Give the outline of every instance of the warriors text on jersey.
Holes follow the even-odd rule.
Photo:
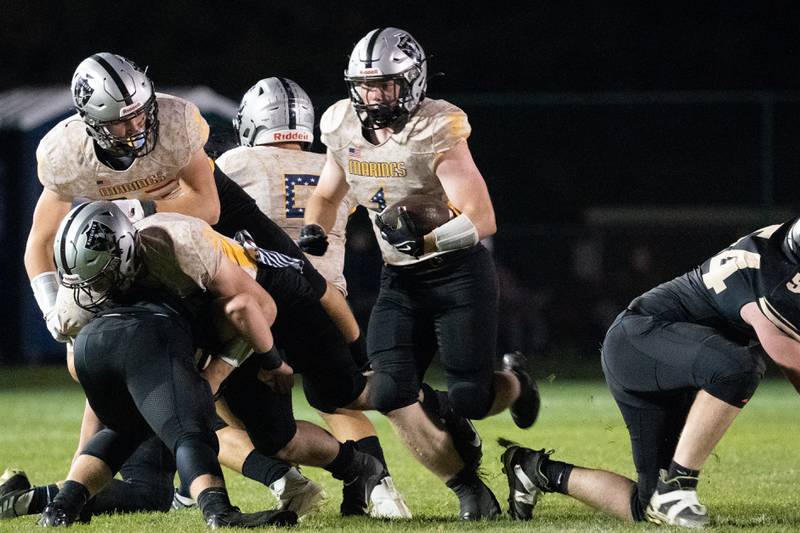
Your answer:
[[[786,234],[791,226],[791,222],[785,224],[769,226],[747,235],[688,273],[653,289],[633,301],[628,308],[648,314],[659,315],[673,320],[697,323],[715,328],[736,338],[756,339],[754,331],[740,316],[741,307],[750,302],[756,302],[764,315],[788,336],[800,341],[800,264],[785,251]]]
[[[393,134],[381,145],[373,145],[363,137],[361,124],[349,100],[341,100],[326,110],[320,122],[322,140],[344,172],[352,194],[358,203],[367,207],[372,219],[387,206],[411,194],[426,194],[447,201],[446,195],[435,173],[436,164],[440,155],[468,137],[471,131],[466,114],[459,108],[445,101],[426,98],[411,116],[401,131]],[[403,265],[425,260],[442,252],[437,252],[414,258],[398,251],[382,239],[373,224],[385,260],[388,264]]]
[[[307,202],[318,182],[320,173],[325,161],[325,155],[269,146],[236,147],[222,155],[215,161],[219,168],[256,200],[259,209],[289,234],[296,241],[299,237]],[[346,285],[344,277],[345,229],[350,209],[349,196],[339,206],[335,225],[329,233],[329,248],[323,257],[309,256],[308,258],[321,275],[346,295]]]
[[[96,155],[94,141],[86,132],[85,122],[76,114],[62,121],[46,134],[37,148],[38,174],[43,186],[63,197],[70,198],[80,197],[94,200],[137,199],[156,199],[172,198],[180,194],[177,174],[189,161],[192,155],[204,145],[208,137],[208,126],[195,105],[180,98],[157,93],[158,113],[159,122],[156,148],[147,155],[135,159],[127,170],[114,170],[102,163]]]
[[[196,218],[176,213],[163,212],[144,218],[135,224],[140,242],[137,254],[141,267],[135,283],[137,288],[165,290],[182,299],[207,290],[207,284],[215,278],[225,257],[237,264],[255,279],[257,271],[257,265],[237,242],[214,232],[206,222]],[[62,333],[73,338],[94,314],[80,307],[75,303],[72,290],[61,286],[57,298],[57,307]]]

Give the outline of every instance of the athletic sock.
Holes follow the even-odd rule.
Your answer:
[[[17,498],[14,504],[16,516],[41,513],[44,509],[55,497],[59,490],[56,484],[34,487],[23,493]]]
[[[671,463],[667,472],[667,480],[678,480],[677,484],[669,483],[671,490],[683,489],[696,490],[700,471],[687,468],[679,464],[673,460]]]
[[[542,472],[548,480],[548,487],[549,491],[556,492],[564,494],[568,494],[568,483],[570,475],[575,465],[559,461],[554,461],[549,459],[545,459],[542,464]]]
[[[284,476],[290,470],[290,465],[283,461],[266,456],[254,449],[247,457],[242,466],[242,474],[246,477],[262,484],[268,486]]]
[[[355,442],[350,440],[340,445],[339,452],[332,462],[323,468],[330,472],[335,479],[349,481],[354,478],[351,471],[356,449]]]
[[[379,460],[388,473],[388,469],[384,454],[378,437],[373,435],[373,436],[366,437],[356,441],[356,447],[358,450],[368,454]]]
[[[465,488],[472,486],[480,480],[476,471],[468,468],[464,468],[455,476],[446,482],[446,486],[452,490],[457,496],[461,497]]]
[[[83,509],[89,498],[89,491],[82,483],[70,480],[66,480],[57,495],[53,499],[68,515],[77,517]]]
[[[197,502],[206,521],[212,516],[223,515],[232,510],[233,507],[229,499],[227,491],[225,487],[209,487],[201,492],[197,498]]]

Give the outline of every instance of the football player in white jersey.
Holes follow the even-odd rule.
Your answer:
[[[44,187],[35,211],[25,253],[25,263],[36,300],[46,320],[50,333],[61,342],[68,340],[60,330],[55,305],[58,288],[52,246],[56,228],[76,198],[114,200],[134,221],[157,211],[176,211],[192,215],[211,223],[219,222],[227,233],[244,228],[249,229],[261,244],[290,253],[293,242],[258,211],[257,207],[241,188],[217,171],[203,149],[208,137],[208,126],[195,105],[182,99],[154,91],[153,83],[145,72],[127,58],[103,52],[88,57],[78,65],[72,79],[71,90],[77,113],[56,125],[42,140],[37,150],[39,178]],[[81,443],[100,426],[87,407],[81,435]],[[132,468],[146,485],[154,483],[158,477],[148,468]],[[304,274],[322,279],[313,268],[305,268]],[[161,504],[142,503],[143,508],[161,508]],[[18,512],[35,512],[35,506]],[[53,492],[52,485],[46,487],[48,496]],[[126,503],[136,500],[131,494]],[[261,471],[253,476],[263,477]],[[138,466],[149,462],[143,459]]]
[[[261,210],[297,241],[302,226],[305,203],[316,185],[326,156],[305,150],[313,142],[314,116],[313,104],[305,91],[294,81],[279,77],[271,77],[259,81],[245,93],[233,122],[239,138],[239,147],[229,150],[215,160],[219,168],[253,197]],[[353,440],[360,449],[376,457],[386,466],[384,455],[373,425],[362,412],[341,409],[334,413],[319,412],[337,439],[343,442]],[[340,206],[334,226],[329,235],[329,249],[323,257],[309,256],[310,261],[328,281],[330,290],[337,290],[346,297],[346,282],[344,276],[345,228],[350,209],[346,199]],[[371,516],[386,518],[412,518],[402,496],[394,489],[392,478],[388,476],[372,494]],[[337,324],[350,345],[363,345],[358,324],[346,304],[339,310]],[[367,361],[357,361],[362,367]],[[343,514],[353,514],[348,510],[343,510]],[[354,359],[360,350],[354,350]]]
[[[497,311],[497,281],[492,257],[479,241],[496,232],[493,208],[484,179],[474,163],[466,140],[471,130],[464,111],[446,101],[425,98],[427,86],[427,61],[421,45],[407,32],[393,27],[372,30],[356,44],[345,73],[351,96],[330,106],[319,124],[328,155],[318,185],[306,208],[301,244],[310,254],[324,247],[328,232],[333,226],[339,204],[348,192],[370,212],[385,262],[379,296],[371,316],[367,340],[369,359],[374,372],[369,381],[369,399],[374,408],[386,413],[410,450],[459,496],[462,520],[493,519],[501,513],[495,497],[477,475],[478,438],[463,442],[472,433],[462,430],[467,419],[480,419],[510,408],[516,424],[525,428],[535,423],[540,401],[535,384],[525,369],[526,359],[519,353],[505,355],[501,372],[494,372]],[[386,206],[411,194],[425,194],[449,203],[460,214],[424,236],[412,234],[405,225],[390,228],[378,215]],[[420,382],[433,355],[437,349],[447,376],[449,392],[439,395]],[[434,420],[450,420],[442,430]]]
[[[48,323],[48,328],[58,340],[53,309],[58,285],[52,254],[53,239],[58,225],[76,198],[103,200],[125,199],[121,206],[137,219],[156,211],[177,211],[196,216],[212,224],[219,219],[220,205],[214,181],[213,166],[203,150],[208,134],[208,126],[195,105],[179,98],[155,92],[153,83],[142,69],[121,56],[105,52],[92,55],[79,64],[73,76],[71,88],[77,113],[60,122],[44,136],[37,149],[38,175],[44,188],[37,203],[25,253],[25,265],[37,301]]]
[[[294,370],[301,371],[316,393],[308,399],[316,409],[334,411],[338,405],[345,405],[363,391],[365,379],[358,373],[353,381],[350,371],[331,357],[314,366],[308,364],[316,339],[338,338],[339,353],[350,356],[340,334],[312,292],[293,259],[259,249],[252,257],[240,244],[217,233],[199,219],[175,213],[157,213],[132,225],[111,202],[92,202],[75,207],[62,224],[56,243],[56,253],[62,285],[57,303],[62,332],[74,338],[107,300],[117,302],[129,292],[170,293],[188,306],[206,293],[216,295],[212,282],[226,287],[225,268],[243,271],[258,282],[251,295],[244,294],[239,302],[224,300],[225,311],[237,323],[246,319],[236,315],[238,307],[266,300],[270,305],[259,304],[270,321],[267,337],[272,329],[275,346],[281,347],[290,368],[275,348],[268,352],[254,341],[227,333],[222,351],[230,364],[239,368],[221,385],[211,384],[227,407],[218,413],[230,423],[243,424],[258,452],[287,461],[324,468],[348,487],[342,493],[349,507],[367,508],[369,495],[386,475],[380,460],[356,450],[353,442],[340,443],[315,424],[294,421],[286,378]],[[207,318],[195,328],[199,346],[219,343]],[[229,464],[224,458],[237,455],[225,449],[230,431],[214,427],[221,440],[220,458],[225,465],[241,471],[240,464]],[[232,442],[233,448],[248,445],[248,455],[253,449],[252,443]],[[294,291],[293,279],[304,290]],[[259,348],[262,354],[252,354],[250,347]],[[307,335],[297,336],[294,328],[299,328]],[[193,315],[203,317],[203,311],[193,311]]]

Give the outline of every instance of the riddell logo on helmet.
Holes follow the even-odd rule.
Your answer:
[[[372,75],[380,75],[381,71],[379,69],[375,68],[364,68],[366,69],[361,69],[359,73],[361,75],[367,76]]]
[[[273,141],[276,142],[296,141],[307,142],[311,142],[310,136],[307,132],[297,131],[291,131],[289,132],[277,132],[273,133]]]
[[[136,103],[130,105],[122,108],[119,115],[120,117],[121,118],[137,110],[143,106],[144,105],[140,102],[136,102]]]

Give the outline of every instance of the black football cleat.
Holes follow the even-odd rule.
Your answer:
[[[492,492],[479,477],[474,473],[467,475],[467,479],[459,481],[452,480],[447,483],[448,487],[456,494],[459,499],[460,510],[459,515],[459,519],[463,521],[495,520],[500,516],[501,512],[500,506]]]
[[[68,527],[79,520],[79,516],[70,514],[62,507],[54,502],[51,502],[46,506],[37,523],[40,527]]]
[[[341,516],[356,516],[369,514],[370,508],[370,503],[372,492],[389,474],[378,459],[368,454],[358,451],[354,451],[353,467],[357,475],[351,479],[343,481],[342,500],[340,511]]]
[[[242,513],[236,508],[232,508],[222,513],[211,515],[206,517],[206,524],[211,529],[215,529],[232,527],[243,528],[259,528],[267,526],[289,526],[297,524],[297,516],[295,512],[288,510],[271,510],[252,513]]]
[[[497,439],[500,445],[506,447],[506,451],[501,455],[502,471],[506,474],[509,488],[509,515],[516,520],[528,520],[532,519],[535,507],[539,498],[542,493],[552,491],[548,480],[542,471],[542,464],[554,451],[536,450],[522,447],[504,439]]]
[[[520,394],[518,398],[510,408],[513,420],[517,426],[523,429],[531,427],[535,422],[538,416],[541,404],[540,396],[537,384],[527,370],[528,363],[527,358],[521,351],[513,351],[505,354],[502,359],[502,370],[512,372],[518,379],[520,383]]]

